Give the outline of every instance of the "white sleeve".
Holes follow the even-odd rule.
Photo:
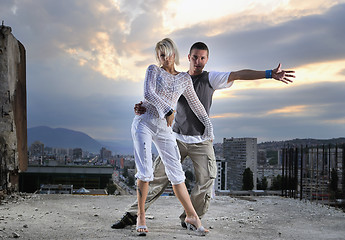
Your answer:
[[[205,128],[204,132],[202,136],[206,138],[206,139],[213,140],[214,138],[213,131],[213,127],[208,115],[204,107],[200,101],[194,89],[192,81],[189,75],[185,74],[189,77],[185,80],[188,84],[183,94],[187,101],[189,106],[194,113],[200,121],[204,124]]]
[[[230,74],[232,72],[220,72],[210,71],[209,74],[209,81],[211,85],[214,90],[220,89],[227,88],[233,85],[233,81],[229,82],[229,83],[227,82]]]
[[[158,71],[157,69],[158,67],[154,65],[150,65],[147,69],[144,84],[144,96],[145,100],[149,102],[156,107],[157,110],[160,117],[163,118],[171,109],[171,108],[168,103],[167,103],[162,99],[160,95],[157,94],[155,90],[156,88]]]

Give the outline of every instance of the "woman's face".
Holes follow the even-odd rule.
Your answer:
[[[158,54],[160,64],[164,67],[169,67],[173,65],[174,65],[175,59],[175,54],[174,54],[170,56],[166,56],[164,52],[159,51]]]

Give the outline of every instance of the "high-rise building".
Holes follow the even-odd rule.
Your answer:
[[[33,156],[40,157],[44,155],[44,144],[39,141],[34,141],[36,142],[32,143],[29,149],[30,155]]]
[[[100,158],[103,160],[110,160],[112,156],[112,152],[109,150],[103,147],[102,147],[100,151]]]
[[[73,151],[73,159],[75,160],[83,158],[82,157],[82,149],[80,148],[74,148]]]
[[[243,180],[243,173],[246,168],[250,168],[253,173],[253,181],[254,189],[256,189],[257,179],[257,138],[223,138],[223,146],[224,158],[228,165],[227,176],[227,182],[229,190],[234,191],[242,190]]]
[[[228,164],[225,159],[218,159],[216,160],[217,166],[217,176],[215,180],[215,191],[221,192],[225,192],[229,190],[228,188],[227,179],[227,174]]]

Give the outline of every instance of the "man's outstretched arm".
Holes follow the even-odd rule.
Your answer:
[[[296,77],[292,74],[296,72],[294,71],[286,71],[281,69],[281,65],[280,62],[278,66],[276,69],[264,71],[259,71],[247,69],[231,72],[229,76],[228,81],[229,82],[237,80],[255,80],[267,78],[272,78],[278,81],[284,82],[284,83],[288,84],[294,82],[290,79]]]

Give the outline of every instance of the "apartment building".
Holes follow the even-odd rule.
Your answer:
[[[253,178],[254,190],[256,189],[257,181],[257,138],[223,138],[223,149],[225,161],[227,162],[227,188],[232,191],[242,190],[243,180],[243,173],[246,168],[250,168],[253,173]]]

